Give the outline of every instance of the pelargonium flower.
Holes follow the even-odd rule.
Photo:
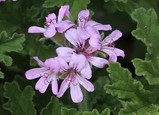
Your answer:
[[[85,39],[89,39],[89,44],[93,47],[98,48],[96,49],[100,49],[100,41],[101,37],[99,31],[100,30],[102,30],[107,31],[112,29],[110,25],[108,24],[109,25],[104,25],[89,19],[89,10],[83,10],[79,12],[78,17],[78,21],[79,27],[77,27],[77,31],[81,38],[87,40]]]
[[[92,75],[90,74],[92,73],[88,74],[89,72],[89,70],[87,71],[88,68],[86,67],[87,63],[86,65],[87,62],[84,56],[79,54],[80,55],[74,54],[73,54],[71,58],[71,60],[67,65],[67,62],[66,62],[62,64],[66,66],[63,67],[62,73],[67,76],[65,76],[64,80],[63,80],[58,93],[57,96],[58,97],[62,97],[65,92],[69,87],[70,89],[70,91],[71,97],[73,101],[73,102],[78,103],[82,101],[83,100],[83,96],[80,86],[81,84],[87,91],[92,92],[94,91],[94,87],[92,83],[87,80],[86,78],[90,78]],[[88,77],[89,75],[90,77]]]
[[[74,25],[70,20],[63,20],[63,19],[66,15],[68,18],[70,14],[69,10],[69,6],[67,5],[63,5],[65,6],[61,6],[60,10],[59,8],[59,13],[57,18],[55,14],[56,13],[53,13],[49,14],[46,18],[46,23],[45,21],[46,27],[44,28],[36,26],[32,26],[28,29],[28,33],[43,33],[43,35],[47,38],[52,38],[57,32],[62,33],[66,31],[68,29]]]
[[[56,94],[58,93],[58,89],[57,74],[60,70],[60,66],[56,58],[52,58],[48,59],[44,62],[41,61],[41,59],[40,61],[38,57],[34,57],[34,58],[37,62],[40,67],[41,68],[34,68],[27,71],[26,71],[25,75],[28,80],[37,79],[35,78],[40,78],[36,84],[35,87],[35,89],[40,91],[40,93],[44,93],[49,85],[50,83],[52,86],[52,90],[53,94],[57,95]]]
[[[5,0],[0,0],[0,2],[5,2]]]
[[[122,33],[118,30],[114,30],[111,34],[106,37],[101,43],[101,49],[100,50],[107,54],[109,57],[108,61],[111,62],[116,62],[117,60],[117,56],[125,57],[124,51],[120,49],[116,48],[115,47],[114,41],[118,40],[122,35]]]
[[[94,52],[96,51],[96,48],[94,48],[90,46],[89,45],[86,40],[82,39],[77,32],[77,30],[73,28],[72,28],[67,31],[66,30],[65,36],[68,41],[74,46],[74,48],[64,47],[58,47],[56,50],[57,53],[59,57],[61,57],[67,61],[68,63],[71,59],[72,54],[77,53],[75,54],[80,54],[84,55],[88,62],[95,66],[99,68],[103,68],[107,63],[108,65],[108,61],[105,59],[95,56]],[[82,32],[81,34],[83,34]]]

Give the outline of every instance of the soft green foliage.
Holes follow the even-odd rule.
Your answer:
[[[69,114],[76,115],[81,115],[81,113],[77,111],[77,110],[72,108],[70,109],[63,107],[61,109],[61,115],[71,115]]]
[[[140,76],[142,76],[143,75],[151,85],[156,84],[154,85],[159,85],[159,71],[158,73],[159,68],[158,63],[159,65],[159,57],[158,59],[159,53],[158,51],[159,47],[158,43],[159,39],[159,35],[158,30],[159,32],[158,20],[156,12],[155,13],[154,9],[145,10],[144,8],[141,8],[136,10],[132,13],[132,17],[137,23],[137,29],[132,32],[132,33],[137,39],[142,41],[147,47],[147,51],[146,58],[145,60],[137,59],[133,60],[133,63],[136,69],[136,74]]]
[[[6,110],[10,111],[12,115],[36,115],[36,111],[33,104],[32,99],[35,93],[31,86],[26,86],[24,90],[20,90],[19,85],[15,82],[10,83],[6,82],[4,85],[4,97],[8,98],[9,100],[8,102],[3,105],[3,106]]]
[[[52,97],[50,101],[46,107],[41,111],[41,115],[61,115],[61,114],[60,111],[61,113],[60,109],[61,111],[61,106],[62,106],[59,102],[55,97]]]
[[[138,80],[133,79],[131,74],[128,70],[123,68],[117,63],[114,63],[110,64],[108,69],[110,80],[111,78],[112,84],[110,85],[105,85],[105,89],[107,93],[109,93],[114,96],[117,96],[121,101],[122,106],[123,104],[123,109],[120,110],[120,114],[122,115],[135,114],[148,114],[157,113],[159,108],[157,105],[153,105],[155,98],[156,98],[155,95],[153,95],[151,91],[145,90],[141,82],[137,81]],[[148,107],[149,109],[149,110],[147,109]]]
[[[0,61],[1,62],[3,62],[6,66],[10,66],[12,63],[12,58],[8,55],[5,53],[14,52],[19,52],[23,49],[22,44],[23,43],[25,39],[25,35],[23,34],[18,34],[16,33],[11,36],[13,37],[9,37],[7,33],[4,31],[0,33],[0,50],[1,48],[0,53],[0,58],[1,56]]]

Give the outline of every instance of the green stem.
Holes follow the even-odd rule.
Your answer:
[[[83,94],[83,101],[80,103],[78,105],[80,111],[88,111],[89,110],[88,105],[88,98],[87,91],[82,87],[81,87]]]

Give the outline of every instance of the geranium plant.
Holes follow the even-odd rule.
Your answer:
[[[0,114],[5,115],[159,115],[159,96],[158,92],[159,86],[159,55],[158,51],[159,47],[159,41],[158,0],[148,1],[140,0],[136,1],[126,0],[105,0],[101,1],[79,0],[29,0],[0,0],[0,77],[1,81],[0,86]]]

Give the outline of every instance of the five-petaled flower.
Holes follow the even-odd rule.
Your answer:
[[[46,19],[45,24],[46,24],[45,26],[47,27],[44,28],[36,26],[32,26],[28,29],[28,33],[43,33],[44,35],[44,37],[48,38],[52,38],[57,32],[62,33],[66,31],[68,29],[74,25],[70,20],[63,20],[65,16],[69,17],[70,16],[69,7],[68,5],[64,5],[66,6],[61,6],[60,10],[59,11],[58,17],[56,17],[55,13],[52,13],[47,16]]]

